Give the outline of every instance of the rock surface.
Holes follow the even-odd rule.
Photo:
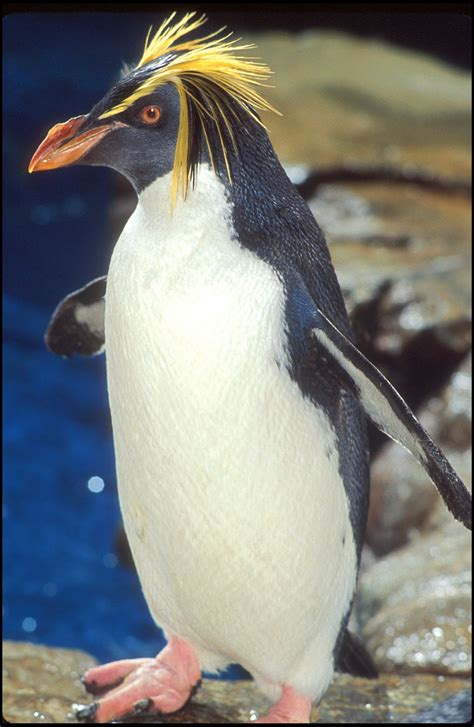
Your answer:
[[[27,643],[4,642],[3,664],[4,674],[4,718],[13,723],[62,723],[75,722],[71,705],[90,701],[77,678],[96,661],[82,651],[54,649]],[[333,723],[362,723],[395,722],[464,691],[468,686],[467,680],[459,678],[448,678],[424,675],[406,677],[386,675],[375,681],[371,681],[338,675],[319,706],[312,711],[312,722]],[[195,697],[180,712],[166,718],[154,716],[134,717],[133,723],[183,722],[188,723],[220,723],[247,722],[267,709],[269,704],[250,681],[224,682],[205,679]]]
[[[36,645],[26,642],[16,642],[4,641],[3,646],[3,717],[11,723],[61,723],[68,720],[68,715],[71,711],[71,704],[83,699],[84,691],[79,677],[89,668],[96,664],[96,659],[81,651],[51,648]]]
[[[294,35],[275,33],[250,37],[258,45],[258,55],[265,59],[275,74],[271,81],[276,86],[266,94],[284,116],[266,115],[273,143],[284,161],[289,164],[305,164],[312,167],[352,160],[370,162],[384,160],[420,165],[444,174],[469,174],[470,161],[465,151],[470,142],[471,117],[470,112],[470,75],[426,55],[374,40],[359,39],[342,33],[319,31],[311,31]]]
[[[426,672],[445,675],[469,675],[471,671],[471,533],[455,522],[451,522],[427,536],[419,536],[403,549],[399,549],[368,567],[360,578],[355,609],[361,628],[361,638],[383,672],[415,673]]]

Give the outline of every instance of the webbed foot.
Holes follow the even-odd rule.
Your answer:
[[[181,708],[188,700],[201,676],[199,661],[191,646],[185,641],[177,637],[172,637],[166,647],[154,658],[122,660],[90,669],[84,676],[82,680],[87,691],[102,696],[90,706],[77,705],[75,710],[78,721],[104,723],[129,715],[135,715],[149,712],[172,713]]]

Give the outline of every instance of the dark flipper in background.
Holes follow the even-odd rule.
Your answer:
[[[354,676],[370,679],[376,679],[378,676],[378,671],[371,657],[358,637],[345,628],[342,639],[335,667],[337,671],[350,674]]]
[[[105,336],[104,327],[106,275],[92,281],[82,288],[69,294],[59,304],[54,312],[47,329],[45,336],[45,343],[49,350],[58,355],[69,357],[75,354],[90,356],[102,353],[105,348]]]

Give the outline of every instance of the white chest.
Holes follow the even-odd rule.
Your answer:
[[[156,189],[150,188],[117,243],[108,276],[106,303],[107,370],[121,504],[127,532],[148,604],[158,622],[184,635],[208,651],[245,664],[245,644],[253,643],[257,654],[264,647],[242,632],[240,616],[232,622],[231,610],[246,610],[248,623],[264,638],[265,629],[281,629],[292,608],[300,609],[296,637],[302,644],[325,618],[314,614],[323,592],[336,589],[339,603],[331,635],[350,599],[355,581],[355,560],[346,500],[339,474],[334,433],[324,414],[303,398],[286,370],[283,287],[273,270],[230,238],[228,208],[222,187],[209,172],[201,175],[199,186],[185,205],[178,206],[172,218],[168,214],[166,197],[161,202]],[[292,603],[290,610],[275,597],[282,588]]]

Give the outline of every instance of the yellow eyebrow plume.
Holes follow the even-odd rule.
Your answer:
[[[223,28],[204,37],[192,40],[182,38],[202,26],[208,19],[203,15],[197,18],[195,12],[186,13],[181,20],[172,24],[177,12],[173,12],[162,24],[151,38],[151,27],[148,32],[142,57],[137,65],[137,70],[158,59],[162,60],[150,74],[129,96],[101,115],[101,120],[122,112],[166,82],[174,82],[180,97],[180,121],[173,168],[172,201],[173,206],[179,190],[185,198],[191,175],[189,162],[190,132],[188,103],[192,105],[200,122],[212,165],[214,161],[209,140],[209,129],[214,127],[221,147],[229,181],[231,177],[227,151],[223,135],[224,128],[235,147],[235,142],[231,124],[233,112],[228,97],[260,124],[257,112],[266,110],[279,113],[270,103],[263,98],[255,87],[264,86],[271,73],[267,66],[253,58],[242,56],[240,52],[254,48],[253,44],[238,45],[240,39],[231,40],[232,32],[222,36]]]

